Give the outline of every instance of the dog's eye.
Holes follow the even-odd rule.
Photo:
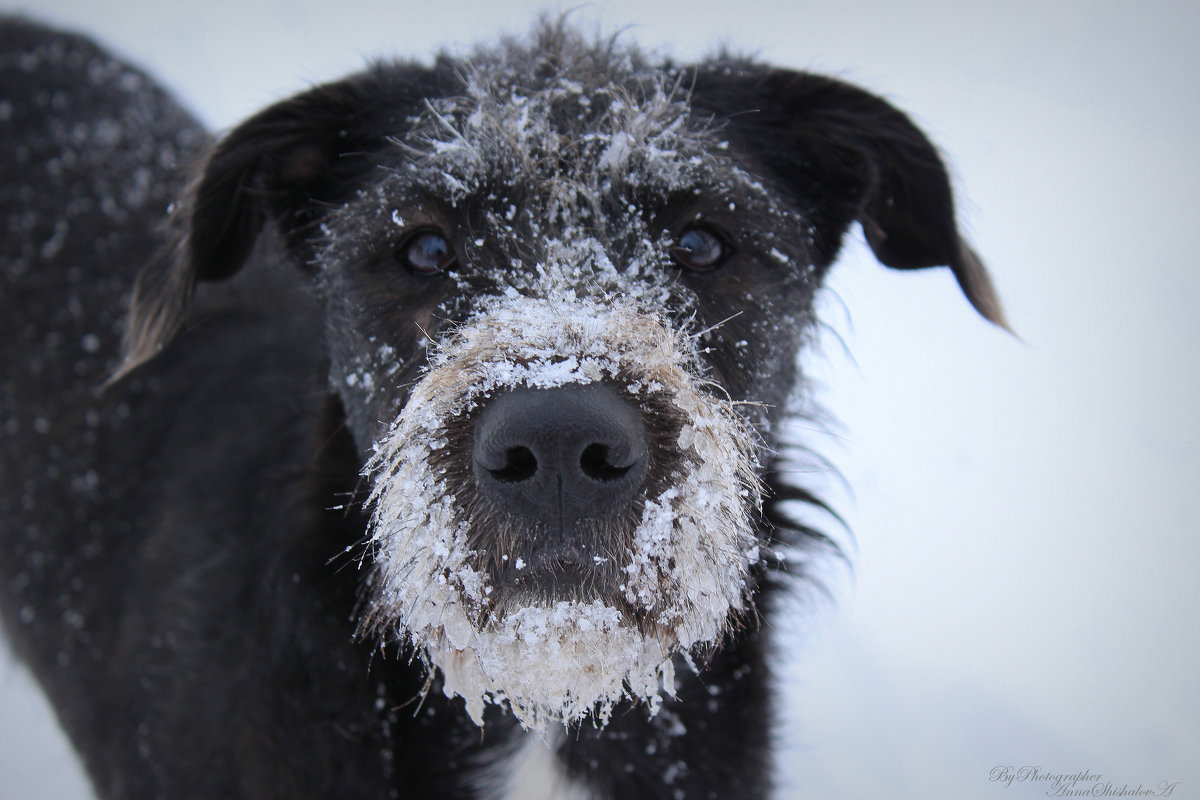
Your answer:
[[[444,271],[453,265],[456,257],[453,246],[447,238],[437,230],[422,229],[413,232],[402,241],[397,250],[397,258],[409,271],[421,275],[431,275]]]
[[[731,252],[723,237],[707,226],[693,225],[683,231],[669,251],[673,259],[683,268],[699,272],[715,270],[727,259]]]

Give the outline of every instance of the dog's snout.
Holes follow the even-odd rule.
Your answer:
[[[472,449],[474,477],[480,492],[507,514],[542,520],[554,529],[581,519],[618,511],[631,501],[645,480],[648,449],[645,428],[639,408],[610,385],[597,383],[584,385],[573,384],[550,389],[519,389],[494,397],[476,419]]]

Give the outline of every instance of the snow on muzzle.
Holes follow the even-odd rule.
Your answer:
[[[569,296],[561,299],[506,298],[453,332],[432,354],[427,372],[413,388],[405,407],[378,444],[364,471],[372,482],[370,535],[375,565],[364,629],[409,640],[427,662],[441,670],[445,694],[463,696],[470,718],[482,726],[484,703],[506,701],[523,726],[544,732],[549,722],[575,722],[592,713],[604,725],[614,703],[626,696],[645,700],[656,711],[662,693],[673,693],[673,653],[720,642],[749,593],[749,569],[760,558],[754,524],[759,505],[755,433],[734,405],[700,377],[693,338],[674,329],[659,315],[635,307]],[[462,446],[463,430],[493,396],[507,392],[612,385],[637,408],[667,407],[675,420],[670,458],[639,483],[631,517],[594,566],[615,578],[581,583],[567,595],[508,592],[494,565],[520,569],[522,521],[478,519],[476,489],[456,477],[447,463],[459,458],[469,472],[470,446]]]

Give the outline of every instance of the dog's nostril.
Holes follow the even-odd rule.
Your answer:
[[[583,450],[580,460],[580,467],[584,474],[594,480],[602,482],[610,482],[622,479],[631,469],[633,462],[625,466],[614,465],[610,457],[610,448],[604,444],[594,443],[589,445]]]
[[[503,466],[497,469],[489,469],[490,474],[499,481],[513,483],[528,480],[536,474],[538,465],[536,457],[529,448],[522,446],[505,449]]]

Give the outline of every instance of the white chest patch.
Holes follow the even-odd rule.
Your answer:
[[[593,800],[593,796],[584,786],[567,777],[555,753],[562,734],[551,734],[544,741],[540,736],[523,732],[516,734],[520,740],[506,757],[487,767],[478,778],[476,784],[480,800]]]

